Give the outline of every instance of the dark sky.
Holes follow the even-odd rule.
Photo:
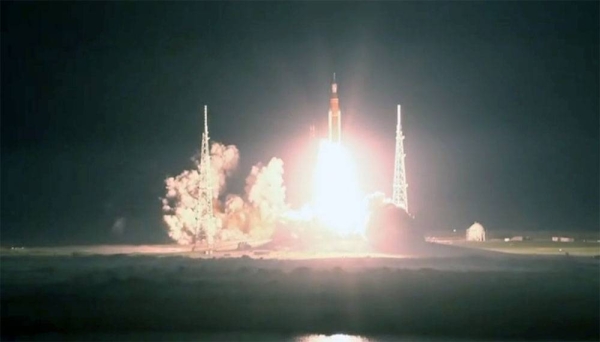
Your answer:
[[[209,104],[211,136],[214,140],[239,146],[242,161],[230,188],[237,193],[252,164],[278,156],[284,158],[290,201],[299,203],[299,166],[305,162],[297,151],[307,138],[309,123],[325,126],[331,73],[337,72],[345,133],[365,176],[365,191],[391,191],[396,103],[404,107],[410,210],[430,229],[462,229],[478,220],[491,231],[514,230],[599,230],[599,2],[431,2],[329,3],[101,2],[1,2],[1,75],[1,229],[3,243],[111,242],[110,228],[117,217],[126,217],[129,241],[150,242],[167,241],[158,198],[164,194],[164,178],[191,167],[189,158],[199,148],[202,104]]]

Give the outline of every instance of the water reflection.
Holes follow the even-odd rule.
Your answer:
[[[373,342],[373,340],[357,335],[336,334],[332,335],[308,335],[299,337],[294,341],[299,342]]]

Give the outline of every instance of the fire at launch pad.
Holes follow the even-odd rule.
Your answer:
[[[320,141],[314,164],[309,168],[312,175],[311,199],[299,209],[294,209],[285,201],[286,190],[283,179],[283,160],[274,157],[268,165],[256,164],[246,180],[246,192],[243,196],[225,193],[226,180],[237,166],[240,154],[234,145],[227,146],[213,142],[209,153],[207,116],[205,108],[202,152],[196,162],[197,169],[166,179],[167,195],[163,200],[164,219],[168,226],[170,236],[180,244],[196,244],[200,239],[211,249],[218,244],[234,241],[255,241],[259,239],[273,239],[280,234],[299,237],[313,245],[329,245],[351,240],[366,242],[371,236],[385,243],[387,236],[411,238],[416,234],[390,234],[389,229],[397,229],[399,225],[412,228],[412,219],[408,217],[406,174],[404,164],[404,149],[399,108],[396,135],[396,152],[392,200],[381,193],[366,195],[361,188],[361,180],[356,161],[350,149],[342,143],[342,120],[337,83],[334,72],[331,87],[328,116],[328,135]],[[316,138],[314,125],[311,129],[311,137]],[[203,217],[207,212],[212,217]],[[377,227],[373,227],[373,222],[377,222]]]

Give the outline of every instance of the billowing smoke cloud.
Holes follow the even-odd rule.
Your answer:
[[[162,199],[163,209],[164,214],[163,218],[169,229],[168,233],[171,238],[181,244],[188,244],[192,243],[195,231],[196,219],[194,209],[197,201],[199,181],[199,175],[197,170],[189,171],[186,170],[176,177],[170,177],[165,180],[166,188],[167,192],[166,197]]]
[[[226,190],[225,186],[226,184],[226,178],[230,176],[237,168],[239,160],[239,150],[233,145],[226,146],[218,143],[211,146],[211,164],[213,172],[213,180],[216,186],[215,197],[216,198]]]
[[[364,204],[369,212],[371,212],[378,208],[382,207],[382,206],[388,202],[391,202],[391,200],[387,198],[383,192],[375,192],[365,196],[364,200]]]
[[[214,186],[214,190],[213,192],[214,198],[217,198],[225,192],[226,188],[226,180],[237,168],[239,161],[239,151],[235,145],[226,145],[216,142],[212,144],[210,153],[211,155],[211,167],[212,171],[211,175]],[[199,170],[200,164],[200,151],[192,159]]]
[[[200,163],[200,155],[198,154],[192,158],[196,166],[195,170],[185,171],[175,177],[170,177],[165,180],[167,194],[162,200],[164,216],[164,220],[169,228],[169,236],[180,244],[192,244],[197,226],[197,220],[195,210],[199,193],[200,179],[199,171]],[[239,150],[233,145],[225,145],[218,143],[213,143],[211,147],[211,175],[214,186],[213,195],[216,201],[221,193],[225,191],[226,178],[232,174],[237,167],[239,160]],[[205,237],[212,242],[216,231],[207,231]],[[214,230],[221,229],[222,224],[221,220],[216,220]]]
[[[213,239],[224,240],[241,239],[249,236],[258,237],[266,237],[271,235],[278,219],[285,209],[285,188],[283,182],[283,160],[274,157],[266,166],[260,164],[253,166],[250,175],[246,178],[245,197],[229,193],[221,204],[219,199],[226,189],[226,180],[236,170],[239,160],[239,150],[233,145],[226,146],[218,143],[214,143],[211,147],[211,159],[212,175],[215,186],[214,212],[217,219],[214,235],[205,236],[209,241]],[[197,201],[200,177],[197,169],[183,172],[175,177],[170,177],[165,180],[166,188],[166,197],[162,199],[164,216],[170,238],[181,244],[189,244],[193,242],[196,225],[195,209]],[[192,158],[199,170],[199,154]]]
[[[285,203],[285,195],[286,189],[284,185],[283,175],[284,171],[283,166],[283,161],[278,158],[272,158],[266,166],[259,164],[253,167],[250,174],[246,180],[246,188],[247,200],[252,210],[253,215],[251,217],[254,221],[256,229],[253,234],[260,237],[269,236],[273,233],[277,221],[285,211],[287,207]]]

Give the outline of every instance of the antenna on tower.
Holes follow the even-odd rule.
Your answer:
[[[207,110],[207,105],[204,105],[204,129],[203,134],[206,135],[206,139],[208,140],[208,127]]]
[[[199,172],[199,176],[198,193],[196,211],[196,225],[194,233],[192,250],[194,250],[198,241],[204,237],[211,249],[214,241],[215,226],[216,222],[213,210],[213,194],[214,184],[211,175],[210,147],[209,143],[208,124],[207,107],[205,104],[204,109],[204,128],[202,136],[201,150]]]
[[[398,103],[397,110],[396,144],[395,151],[395,162],[393,186],[393,190],[392,201],[394,205],[405,210],[408,214],[408,206],[407,189],[408,185],[406,181],[405,157],[403,141],[405,138],[402,131],[401,120],[401,107]]]

